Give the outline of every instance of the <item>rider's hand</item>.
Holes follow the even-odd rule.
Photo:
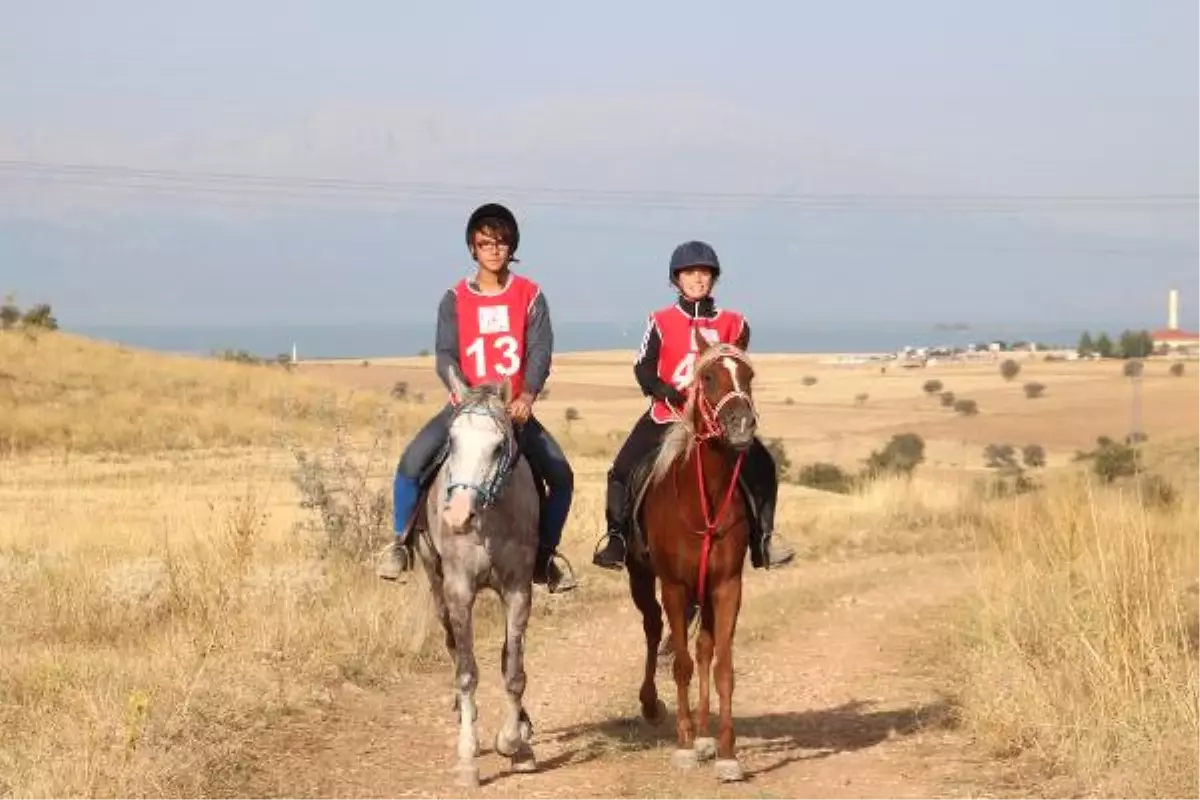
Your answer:
[[[674,406],[679,407],[683,406],[686,402],[687,396],[674,386],[668,385],[663,392],[665,400]]]
[[[523,423],[528,420],[532,412],[533,397],[528,393],[523,393],[512,400],[509,407],[509,413],[515,423]]]

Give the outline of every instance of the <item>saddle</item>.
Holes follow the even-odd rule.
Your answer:
[[[626,517],[628,521],[626,535],[627,547],[631,556],[643,563],[649,563],[648,541],[641,516],[645,498],[649,488],[651,471],[658,452],[656,447],[642,459],[631,472],[626,494]],[[743,473],[738,476],[739,487],[743,496],[750,525],[750,551],[753,564],[758,567],[762,562],[761,545],[763,534],[758,506]]]

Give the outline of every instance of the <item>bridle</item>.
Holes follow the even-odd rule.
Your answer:
[[[493,467],[480,483],[454,479],[447,466],[447,476],[444,489],[445,495],[444,500],[448,501],[451,491],[456,488],[464,488],[474,490],[478,495],[481,508],[487,508],[494,504],[502,492],[517,456],[517,444],[514,429],[510,421],[502,413],[495,410],[494,405],[485,399],[472,402],[465,402],[456,409],[450,421],[450,427],[452,431],[456,420],[465,415],[483,416],[491,420],[504,437],[504,441],[499,458],[495,460]],[[452,447],[453,437],[448,437],[447,448]]]
[[[696,402],[705,430],[696,432],[695,436],[696,444],[714,438],[725,438],[726,432],[718,416],[728,403],[740,399],[746,403],[756,422],[759,418],[756,405],[751,395],[735,385],[733,389],[727,392],[714,404],[710,402],[706,394],[697,387],[696,391]],[[752,365],[743,351],[731,345],[713,345],[709,352],[718,350],[717,354],[711,357],[706,354],[705,363],[697,368],[696,375],[723,358],[728,358],[752,370]]]
[[[745,400],[756,421],[759,415],[752,397],[735,384],[734,388],[723,395],[714,405],[700,387],[695,388],[695,400],[704,428],[694,432],[697,486],[704,522],[704,528],[695,532],[703,537],[697,585],[697,600],[703,601],[711,545],[722,519],[729,510],[739,478],[746,451],[739,453],[735,461],[729,483],[716,513],[712,514],[706,486],[701,448],[709,440],[726,437],[727,432],[720,420],[720,412],[729,403],[737,399]],[[726,344],[712,345],[706,354],[704,363],[697,365],[694,379],[722,358],[729,358],[740,364],[751,366],[749,360],[741,349]],[[715,348],[717,353],[708,356]]]

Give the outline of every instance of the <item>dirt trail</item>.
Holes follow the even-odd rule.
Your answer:
[[[597,613],[555,617],[554,628],[531,626],[527,670],[530,677],[527,705],[536,725],[534,745],[541,769],[533,775],[512,774],[490,747],[502,706],[496,643],[480,647],[480,725],[482,786],[475,794],[486,797],[621,796],[911,797],[961,794],[971,772],[962,738],[947,726],[949,715],[931,682],[906,654],[928,642],[921,618],[970,588],[970,573],[953,556],[887,557],[837,564],[806,564],[768,575],[751,573],[735,655],[735,716],[739,753],[749,777],[743,784],[719,785],[708,764],[683,774],[669,764],[674,742],[674,686],[669,669],[659,671],[659,690],[672,713],[660,727],[650,728],[637,715],[642,647],[640,620],[630,602],[614,602]],[[322,721],[298,722],[264,745],[259,771],[249,793],[286,796],[462,796],[449,780],[457,725],[449,709],[450,668],[414,675],[402,692],[387,694],[343,688]]]

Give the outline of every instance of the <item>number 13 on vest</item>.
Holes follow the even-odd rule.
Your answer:
[[[489,341],[483,336],[476,337],[463,351],[472,361],[472,377],[482,381],[493,375],[503,377],[514,376],[522,366],[517,339],[510,335],[502,335]]]

